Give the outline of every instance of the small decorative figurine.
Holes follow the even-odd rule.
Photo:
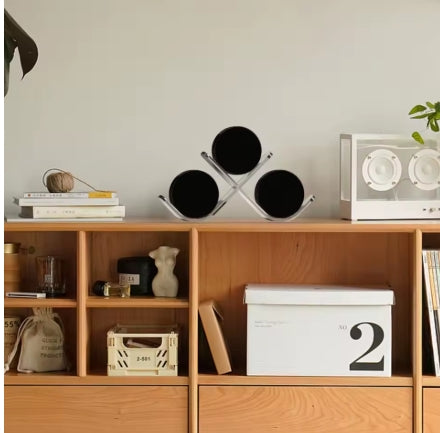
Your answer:
[[[152,286],[153,294],[158,297],[176,297],[178,292],[178,280],[173,272],[176,261],[176,257],[179,252],[178,248],[163,246],[160,247],[150,252],[149,256],[155,260],[155,264],[158,270],[157,274],[152,281]]]

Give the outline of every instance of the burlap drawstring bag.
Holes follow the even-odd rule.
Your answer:
[[[52,308],[38,308],[33,308],[34,315],[28,317],[22,322],[18,331],[17,338],[13,349],[9,355],[7,362],[4,369],[6,374],[16,354],[21,341],[21,347],[17,370],[19,372],[26,373],[60,371],[68,369],[68,364],[64,349],[64,328],[60,316],[52,311]]]

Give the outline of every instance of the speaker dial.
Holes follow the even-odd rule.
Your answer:
[[[169,191],[169,198],[171,203],[184,215],[189,218],[202,218],[209,215],[214,209],[218,202],[219,196],[219,192],[218,187],[214,179],[208,174],[199,170],[189,170],[177,175],[171,184]]]
[[[274,170],[268,172],[259,179],[255,187],[255,199],[259,206],[269,215],[276,218],[288,218],[295,214],[300,208],[304,200],[304,188],[299,178],[294,174],[285,170]]]
[[[433,190],[439,187],[440,183],[440,153],[433,149],[423,149],[413,155],[408,165],[409,176],[412,183],[418,188],[422,190]]]
[[[394,188],[399,181],[401,176],[402,170],[401,164],[399,159],[395,153],[386,149],[378,149],[367,155],[363,162],[362,169],[363,178],[367,185],[372,189],[378,191],[386,191]]]

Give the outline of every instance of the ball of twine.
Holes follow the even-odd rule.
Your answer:
[[[56,168],[47,169],[43,176],[42,180],[45,187],[52,193],[63,193],[70,192],[74,187],[74,178],[90,188],[95,191],[102,191],[95,188],[91,185],[83,180],[73,175],[69,172]],[[51,171],[55,171],[57,172],[47,175]]]
[[[49,192],[54,193],[60,192],[62,193],[71,191],[74,187],[74,178],[71,173],[62,171],[63,172],[58,172],[50,174],[47,176],[45,184]]]

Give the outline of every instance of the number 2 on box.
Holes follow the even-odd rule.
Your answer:
[[[382,328],[375,323],[369,322],[362,322],[355,325],[351,328],[350,333],[351,338],[355,340],[359,340],[362,336],[362,330],[358,327],[361,325],[369,325],[373,330],[373,341],[371,345],[368,350],[359,357],[352,362],[349,367],[351,371],[384,371],[384,356],[379,362],[360,362],[360,360],[378,347],[382,342],[384,338],[384,332]]]

